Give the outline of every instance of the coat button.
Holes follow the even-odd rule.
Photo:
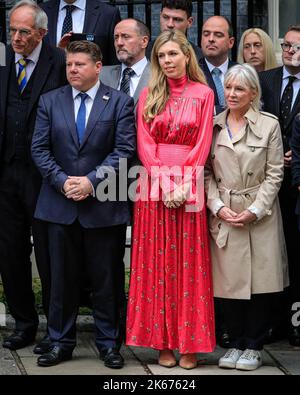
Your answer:
[[[217,180],[217,183],[221,183],[222,179],[221,178],[217,178],[216,182]]]
[[[251,172],[250,170],[248,173],[249,176],[252,176],[253,174],[252,170]]]
[[[246,194],[245,197],[248,199],[250,199],[250,194]]]
[[[215,158],[215,154],[212,154],[211,157],[212,160],[216,159]]]
[[[251,152],[255,152],[255,147],[251,147]]]

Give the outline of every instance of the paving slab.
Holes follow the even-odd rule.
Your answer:
[[[63,362],[56,366],[50,367],[39,367],[37,364],[37,360],[38,356],[33,353],[33,346],[27,347],[17,352],[23,367],[28,375],[123,375],[147,375],[146,371],[130,350],[130,349],[124,347],[120,350],[126,362],[123,369],[119,370],[108,369],[104,366],[103,362],[99,360],[99,354],[94,342],[94,338],[92,333],[80,333],[78,336],[78,343],[73,353],[73,360]]]
[[[266,350],[282,368],[287,374],[296,375],[300,375],[300,347],[294,347],[290,345],[285,341],[281,341],[267,346],[265,348]]]
[[[264,366],[253,372],[246,372],[234,370],[222,369],[218,369],[218,359],[227,351],[219,347],[212,353],[203,354],[199,353],[198,356],[198,364],[197,368],[190,370],[185,370],[177,366],[173,368],[166,368],[162,367],[157,364],[158,356],[158,351],[148,349],[139,347],[130,347],[138,359],[145,364],[153,375],[180,375],[184,376],[187,375],[191,376],[204,375],[274,375],[284,375],[284,373],[277,367],[275,362],[268,353],[264,352],[263,355]],[[179,360],[179,354],[175,353],[177,360]]]
[[[10,351],[0,346],[0,375],[21,375],[21,372],[16,363]],[[0,344],[2,344],[2,338],[0,334]]]

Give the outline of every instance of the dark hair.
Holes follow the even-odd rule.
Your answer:
[[[136,18],[127,18],[122,20],[118,23],[123,22],[129,20],[129,21],[131,20],[136,22],[138,32],[140,36],[147,36],[150,40],[150,32],[149,28],[145,25],[145,23],[140,20]]]
[[[75,53],[84,53],[88,54],[95,63],[99,61],[102,61],[103,58],[102,53],[100,47],[95,43],[90,41],[86,41],[84,40],[82,41],[74,41],[69,43],[66,49],[67,54],[70,53],[74,54]]]
[[[191,0],[162,0],[162,8],[161,8],[163,11],[163,8],[176,9],[184,10],[186,13],[188,18],[190,18],[192,15],[193,9],[193,5]]]
[[[286,33],[290,32],[291,31],[295,31],[300,32],[300,24],[296,24],[298,25],[293,25],[289,26],[289,27]]]

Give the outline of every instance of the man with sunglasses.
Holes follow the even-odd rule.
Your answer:
[[[284,179],[279,195],[288,255],[290,282],[290,286],[284,296],[285,300],[278,304],[274,310],[274,326],[273,330],[275,338],[280,337],[288,330],[289,340],[292,346],[300,346],[300,327],[293,327],[291,318],[294,313],[292,309],[293,304],[300,301],[300,267],[299,262],[300,252],[300,248],[297,219],[295,212],[297,197],[297,190],[292,187],[292,180],[291,167],[292,153],[290,143],[292,132],[293,122],[296,116],[300,111],[300,25],[294,25],[289,28],[281,45],[283,66],[260,73],[260,78],[262,89],[263,110],[278,116],[281,126],[284,149],[285,172]]]
[[[61,50],[51,47],[42,41],[47,31],[47,15],[37,6],[36,2],[29,0],[21,0],[12,8],[10,15],[10,27],[11,44],[6,49],[6,66],[0,67],[0,272],[9,309],[15,321],[15,331],[3,341],[3,347],[15,350],[25,347],[34,341],[38,324],[38,318],[35,308],[32,287],[31,264],[30,257],[32,249],[31,234],[33,235],[36,261],[42,283],[44,311],[47,317],[49,305],[50,283],[50,270],[47,249],[46,227],[44,223],[33,219],[34,212],[42,178],[32,162],[30,151],[39,98],[41,94],[59,87],[67,83],[65,72],[65,55]],[[36,351],[43,351],[39,346]]]

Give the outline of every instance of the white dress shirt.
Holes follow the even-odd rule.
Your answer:
[[[294,105],[300,88],[300,73],[299,73],[295,75],[292,75],[298,79],[293,82],[293,96],[292,105],[292,109]],[[289,81],[289,78],[291,75],[288,71],[284,65],[283,70],[283,79],[282,83],[281,98],[282,96],[284,91]]]
[[[138,85],[143,72],[148,62],[147,58],[145,57],[139,61],[132,66],[131,65],[131,69],[136,73],[131,77],[130,82],[130,96],[133,97],[136,89]],[[128,67],[124,64],[122,64],[120,81],[119,82],[118,86],[118,90],[120,90],[121,83],[123,75],[123,71]]]
[[[223,87],[224,85],[224,79],[225,75],[228,70],[229,63],[229,59],[228,59],[221,65],[217,67],[208,62],[206,58],[205,60],[207,65],[209,69],[210,73],[212,73],[212,70],[216,68],[218,68],[221,72],[220,77]]]
[[[84,22],[85,18],[86,0],[76,0],[73,4],[69,4],[64,1],[65,0],[60,0],[59,10],[57,24],[57,44],[60,43],[63,24],[66,14],[66,10],[64,7],[68,5],[72,5],[76,6],[76,8],[72,13],[73,30],[71,30],[75,33],[83,33]]]
[[[90,89],[86,92],[85,92],[88,96],[85,101],[86,109],[86,115],[85,126],[87,125],[90,114],[94,101],[95,98],[100,85],[100,81],[96,81],[98,82]],[[72,86],[72,92],[74,103],[74,110],[75,120],[77,119],[77,115],[81,104],[81,100],[80,96],[78,96],[81,92],[76,89]]]
[[[27,84],[36,66],[39,59],[40,54],[42,47],[42,43],[41,41],[33,51],[26,59],[30,61],[28,63],[26,66],[26,76]],[[25,58],[21,55],[16,53],[15,54],[16,76],[17,75],[18,77],[19,71],[19,66],[18,61],[23,58]]]

